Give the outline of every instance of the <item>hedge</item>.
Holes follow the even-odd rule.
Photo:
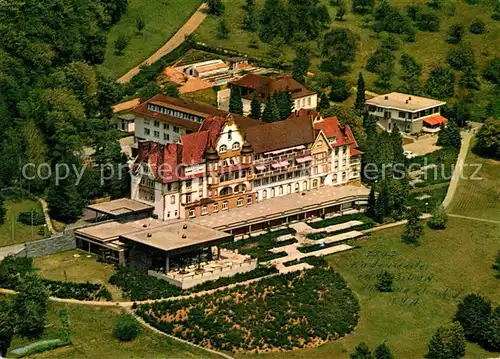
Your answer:
[[[60,339],[53,339],[51,340],[46,340],[33,343],[23,347],[12,350],[9,354],[14,358],[22,358],[27,356],[31,356],[37,354],[42,353],[46,351],[53,350],[57,348],[69,345],[70,343],[64,341]]]
[[[334,225],[345,223],[350,221],[357,220],[365,222],[373,222],[365,214],[359,213],[351,214],[324,219],[324,220],[316,222],[311,222],[307,223],[311,228],[318,229]]]
[[[177,301],[164,301],[140,305],[136,309],[136,313],[151,325],[166,333],[205,347],[234,352],[267,352],[317,346],[328,340],[340,338],[353,330],[358,321],[359,303],[342,277],[331,268],[314,268],[298,274],[291,273],[264,279],[249,285],[243,285],[195,298],[189,298]]]
[[[278,272],[276,267],[260,266],[252,271],[244,273],[240,273],[230,277],[226,277],[200,284],[187,290],[183,290],[169,283],[165,280],[150,276],[143,271],[132,268],[118,267],[108,282],[119,287],[130,300],[137,301],[161,299],[189,294],[202,291],[209,290],[273,274]]]
[[[102,299],[109,301],[112,299],[110,293],[103,284],[67,282],[57,281],[41,278],[40,281],[46,286],[49,291],[49,295],[54,297],[72,299],[87,301],[94,301]],[[24,278],[35,273],[35,269],[31,258],[24,257],[18,258],[9,256],[0,262],[0,287],[13,290],[19,290]]]
[[[374,224],[371,222],[367,222],[360,225],[355,226],[336,231],[330,232],[323,232],[307,234],[306,237],[309,239],[314,240],[318,240],[323,239],[327,237],[331,237],[337,235],[350,232],[351,231],[362,231],[373,228]]]
[[[34,211],[32,212],[23,212],[19,213],[18,217],[18,221],[26,225],[31,225],[35,226],[44,225],[45,223],[45,218],[43,213]]]

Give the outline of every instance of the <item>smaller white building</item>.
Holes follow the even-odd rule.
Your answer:
[[[440,115],[441,106],[445,106],[446,102],[423,97],[394,92],[387,94],[378,96],[366,101],[366,109],[369,114],[377,117],[379,125],[387,131],[391,131],[395,126],[402,132],[412,133],[429,132],[431,133],[439,131],[440,126],[446,123],[447,119]]]

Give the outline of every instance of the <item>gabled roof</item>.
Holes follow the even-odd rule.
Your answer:
[[[182,162],[186,165],[191,165],[203,163],[203,155],[208,145],[214,144],[225,123],[224,119],[217,117],[209,117],[204,122],[199,132],[183,135],[181,137],[181,142],[183,146],[182,153]]]
[[[174,117],[163,113],[151,111],[148,110],[148,104],[151,103],[161,106],[182,111],[205,118],[205,119],[210,116],[216,116],[226,118],[230,113],[213,107],[207,106],[177,98],[172,97],[161,94],[157,94],[150,99],[137,106],[132,112],[138,115],[145,116],[149,118],[158,119],[174,125],[178,125],[193,131],[198,131],[201,126],[200,123],[186,119]],[[261,124],[261,121],[255,120],[236,114],[232,114],[234,120],[240,128],[245,128]]]
[[[351,128],[347,125],[342,125],[339,121],[337,117],[331,117],[323,119],[322,118],[320,113],[314,110],[302,109],[291,114],[289,118],[297,118],[301,119],[305,122],[312,122],[313,126],[316,131],[323,131],[326,137],[330,139],[335,138],[335,142],[330,142],[330,146],[333,148],[340,146],[349,145],[351,156],[360,155],[362,152],[357,149],[358,144],[352,132]]]
[[[268,123],[249,128],[245,131],[246,139],[252,146],[255,153],[263,153],[296,146],[310,144],[314,142],[315,136],[311,121],[305,121],[301,118],[291,118],[286,120],[272,123]]]
[[[307,96],[313,95],[316,93],[306,88],[290,76],[284,75],[273,77],[266,77],[261,75],[250,73],[237,80],[230,82],[231,85],[247,88],[257,92],[264,100],[267,96],[272,94],[286,91],[290,92],[293,99],[300,98]]]

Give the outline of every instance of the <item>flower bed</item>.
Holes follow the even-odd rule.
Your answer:
[[[295,230],[291,228],[287,228],[276,231],[234,242],[225,245],[226,248],[233,250],[237,249],[242,254],[249,255],[255,258],[258,258],[260,262],[265,262],[282,256],[284,255],[279,255],[269,252],[270,249],[277,248],[295,243],[297,243],[297,239],[293,238],[280,242],[276,241],[278,237],[289,234],[296,234]]]
[[[50,296],[61,298],[74,299],[86,301],[96,301],[102,299],[109,301],[112,299],[110,294],[106,287],[100,284],[90,283],[80,283],[56,281],[45,279],[38,279],[47,287]],[[0,264],[0,287],[14,290],[18,290],[25,278],[35,276],[35,271],[31,258],[24,258],[6,257]]]
[[[117,267],[115,274],[110,278],[109,282],[114,285],[118,286],[130,300],[135,301],[149,300],[166,298],[184,295],[197,292],[214,289],[232,284],[266,276],[278,272],[275,267],[260,266],[249,272],[237,274],[231,277],[226,277],[200,284],[187,290],[183,290],[163,280],[148,275],[144,272],[136,269],[123,267]]]
[[[150,324],[167,333],[191,342],[211,348],[235,352],[266,352],[318,346],[328,340],[339,338],[352,331],[357,324],[359,307],[357,300],[340,275],[330,268],[315,268],[299,273],[291,273],[270,278],[245,286],[239,286],[200,297],[170,302],[166,301],[140,305],[135,311]]]
[[[344,223],[351,221],[357,220],[369,223],[373,222],[365,214],[359,213],[355,213],[357,214],[352,214],[340,216],[335,217],[322,220],[322,221],[306,223],[312,228],[317,229]]]
[[[366,223],[356,226],[351,227],[336,231],[331,232],[327,232],[311,233],[306,235],[306,238],[313,240],[318,240],[337,235],[350,232],[353,231],[361,231],[365,230],[370,229],[374,226],[373,222],[366,222]]]

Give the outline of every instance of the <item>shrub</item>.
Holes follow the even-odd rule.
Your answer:
[[[385,271],[381,273],[377,276],[378,283],[377,281],[377,289],[381,292],[392,292],[393,279],[394,277],[392,273],[388,271]]]
[[[459,46],[461,47],[451,49],[448,53],[447,58],[447,63],[454,69],[458,71],[464,70],[466,68],[471,68],[475,67],[475,62],[474,53],[471,47],[465,46]]]
[[[445,229],[447,224],[448,218],[448,216],[442,206],[438,206],[440,207],[436,207],[433,213],[431,218],[428,223],[429,227],[433,229],[440,230],[441,230]]]
[[[478,20],[473,21],[470,26],[469,29],[470,32],[474,34],[481,34],[486,32],[486,28],[485,24],[482,20],[476,19]]]
[[[498,57],[487,63],[487,64],[483,70],[483,77],[487,80],[491,82],[496,84],[500,84],[500,57]]]
[[[127,46],[129,42],[128,38],[125,35],[121,34],[117,37],[117,38],[114,43],[115,50],[115,54],[118,55],[122,55],[124,50]]]
[[[464,32],[464,28],[462,25],[458,24],[454,24],[448,29],[446,41],[447,42],[451,44],[459,44],[462,39]]]
[[[23,212],[19,213],[18,217],[18,221],[23,224],[31,226],[31,225],[36,226],[37,226],[45,224],[45,218],[43,213],[34,211],[32,212]]]
[[[170,284],[164,280],[149,276],[144,272],[133,268],[123,267],[119,266],[110,278],[108,283],[118,286],[123,291],[125,295],[133,301],[137,301],[151,299],[158,299],[171,297],[180,295],[182,290]]]
[[[268,348],[287,350],[309,347],[333,337],[341,337],[353,330],[358,320],[359,303],[341,276],[330,268],[314,268],[300,273],[293,273],[267,278],[249,285],[236,287],[200,297],[173,301],[165,301],[140,305],[136,312],[146,321],[160,330],[196,344],[206,345],[226,351],[259,351]],[[176,330],[180,325],[183,330]],[[186,313],[181,316],[175,313]],[[243,328],[253,329],[248,331]]]
[[[123,315],[118,318],[115,324],[113,331],[113,336],[121,341],[131,341],[136,338],[139,334],[141,329],[139,323],[132,316],[128,315]]]
[[[487,347],[494,351],[500,351],[500,307],[497,307],[491,314],[488,322],[487,337]]]
[[[419,30],[423,31],[432,32],[439,32],[440,28],[440,20],[439,16],[433,13],[420,13],[417,15],[416,22],[416,26],[417,26]]]

